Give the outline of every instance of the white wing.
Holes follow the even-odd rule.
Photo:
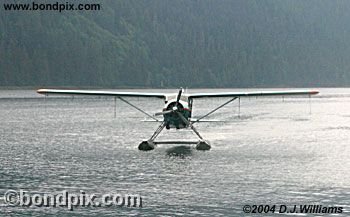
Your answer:
[[[312,95],[320,93],[318,92],[320,91],[312,90],[289,90],[287,91],[262,91],[242,92],[228,92],[208,93],[200,93],[188,94],[189,99],[190,98],[197,98],[216,97],[239,97],[258,96],[274,96],[293,95]]]
[[[104,96],[125,97],[152,97],[165,99],[165,94],[163,93],[157,93],[137,92],[122,92],[108,91],[88,90],[74,90],[54,89],[39,89],[38,88],[37,93],[47,95],[81,95],[100,96]]]

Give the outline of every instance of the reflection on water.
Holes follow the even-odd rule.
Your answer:
[[[176,147],[172,147],[166,150],[166,154],[171,157],[177,157],[184,158],[188,156],[192,156],[193,148],[189,146],[174,146]]]
[[[143,208],[77,208],[72,212],[62,208],[28,208],[0,206],[0,216],[17,215],[40,216],[46,215],[67,216],[89,215],[94,216],[138,215],[149,216],[161,215],[206,216],[241,216],[243,204],[320,204],[326,206],[336,205],[343,206],[347,216],[350,211],[350,172],[350,137],[348,131],[350,127],[350,89],[321,89],[321,97],[313,97],[311,105],[312,111],[310,116],[309,98],[285,98],[284,102],[278,98],[241,99],[240,115],[238,112],[238,104],[233,103],[219,111],[211,118],[228,122],[198,123],[196,126],[205,139],[209,140],[212,146],[210,151],[196,151],[193,146],[160,146],[149,152],[138,152],[137,145],[143,140],[149,138],[157,127],[154,123],[138,122],[145,117],[123,103],[118,103],[116,119],[114,116],[114,99],[95,98],[79,99],[43,98],[30,91],[0,91],[0,196],[9,189],[22,189],[34,192],[56,192],[64,190],[75,192],[82,190],[88,193],[129,193],[138,194],[143,197]],[[197,138],[191,131],[183,130],[163,131],[158,140],[192,140]],[[203,100],[194,101],[194,116],[199,116],[221,104],[226,100]],[[156,112],[162,108],[162,102],[158,100],[131,99],[133,103],[139,105],[147,111]]]

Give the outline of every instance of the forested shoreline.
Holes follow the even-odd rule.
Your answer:
[[[0,11],[0,86],[44,87],[49,86],[119,88],[137,87],[158,88],[184,87],[195,88],[201,87],[224,88],[259,87],[331,87],[340,86],[345,87],[350,85],[350,47],[348,41],[350,37],[350,1],[332,1],[260,0],[214,1],[154,0],[150,1],[124,0],[101,1],[102,11],[69,12],[39,11]]]

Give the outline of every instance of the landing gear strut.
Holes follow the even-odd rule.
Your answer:
[[[158,135],[159,135],[166,125],[165,122],[162,122],[154,133],[149,140],[147,140],[143,141],[139,144],[138,149],[144,151],[149,151],[154,149],[155,147],[155,143],[154,141]]]
[[[208,141],[204,140],[202,136],[201,136],[197,130],[192,124],[193,123],[189,123],[189,125],[192,131],[196,133],[195,134],[200,138],[200,140],[196,145],[196,149],[199,150],[203,151],[210,150],[211,147]]]
[[[197,130],[193,125],[193,123],[189,121],[180,113],[179,114],[180,118],[185,122],[187,126],[191,128],[191,129],[200,139],[200,140],[196,145],[196,149],[199,150],[203,151],[208,150],[210,150],[211,147],[208,141],[204,140],[202,136],[201,136]]]
[[[157,137],[162,131],[166,126],[166,122],[162,122],[154,133],[149,140],[145,140],[140,143],[138,147],[139,150],[145,151],[149,151],[154,149],[156,144],[196,144],[196,149],[199,150],[205,151],[206,150],[210,150],[211,147],[208,141],[204,140],[197,130],[192,124],[192,123],[186,120],[186,122],[185,122],[190,129],[198,136],[200,140],[198,142],[176,141],[170,141],[156,142],[155,140]]]

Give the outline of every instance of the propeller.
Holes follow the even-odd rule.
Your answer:
[[[156,114],[153,115],[158,116],[168,114],[175,112],[172,110],[166,110],[166,111],[154,113]]]
[[[177,106],[181,97],[183,90],[183,88],[180,88],[179,92],[177,96],[176,106]]]
[[[173,106],[171,110],[167,110],[162,112],[159,112],[155,113],[155,116],[158,116],[172,113],[177,112],[178,108],[179,101],[180,101],[183,90],[183,88],[180,88],[179,92],[178,93],[175,106]]]

